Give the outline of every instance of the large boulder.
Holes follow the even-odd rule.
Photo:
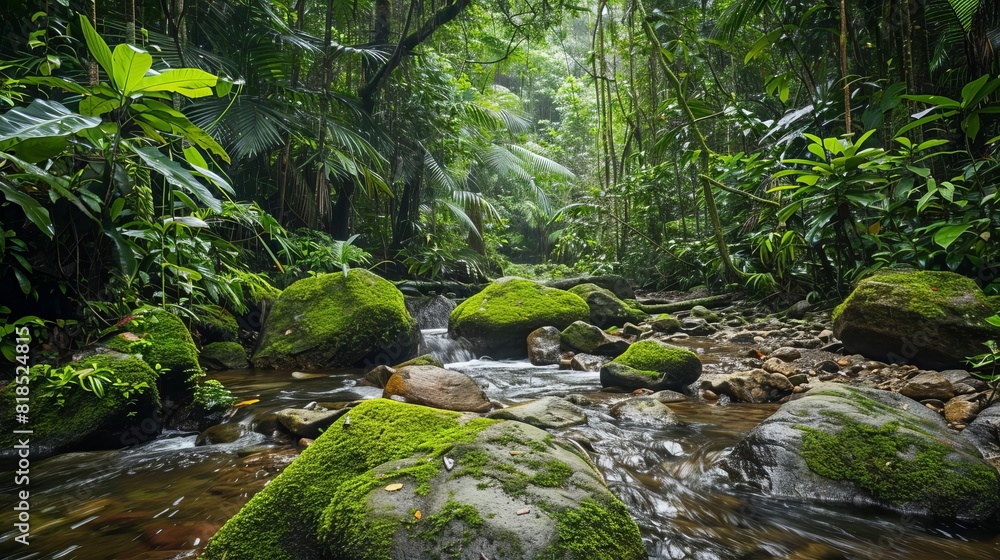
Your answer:
[[[108,347],[121,352],[139,356],[151,367],[160,371],[158,382],[159,391],[165,399],[181,400],[190,395],[193,385],[187,381],[193,374],[200,373],[199,354],[190,332],[183,322],[175,315],[163,309],[156,308],[131,316],[123,325],[123,331],[105,342]]]
[[[527,354],[526,338],[535,329],[545,326],[551,326],[561,330],[578,320],[586,321],[589,317],[589,308],[582,298],[569,292],[544,286],[528,280],[512,278],[493,283],[477,294],[467,299],[455,308],[449,319],[449,330],[452,335],[462,337],[472,342],[478,351],[489,354],[492,358],[523,358]]]
[[[412,365],[399,368],[386,382],[383,393],[383,397],[403,402],[456,411],[479,412],[488,412],[493,406],[480,386],[466,374],[430,365]]]
[[[976,419],[972,422],[961,432],[964,437],[975,445],[987,460],[1000,470],[1000,401],[980,411]]]
[[[20,439],[29,440],[31,458],[38,458],[71,450],[117,449],[139,441],[134,434],[152,437],[159,433],[163,421],[159,412],[159,393],[157,389],[157,373],[139,357],[110,352],[90,356],[46,372],[42,364],[31,367],[30,394],[30,408],[25,414],[28,421],[23,425],[16,422],[17,388],[27,385],[19,382],[21,374],[0,391],[0,404],[8,413],[0,416],[0,457],[12,457],[19,451],[14,447]],[[100,382],[103,396],[84,389],[74,380],[64,384],[61,380],[62,374],[103,376],[106,380]],[[31,435],[16,435],[13,430],[32,429]]]
[[[355,365],[372,366],[382,363],[397,363],[415,355],[419,340],[419,332],[415,321],[406,310],[403,296],[393,284],[363,269],[351,269],[346,277],[341,273],[325,274],[299,280],[284,290],[275,302],[266,320],[258,349],[251,362],[258,367],[316,369]]]
[[[489,414],[490,418],[523,422],[541,428],[565,428],[586,422],[587,416],[581,408],[565,399],[553,396],[543,397],[543,398],[513,405],[507,408],[496,410]]]
[[[842,341],[846,352],[860,354],[880,361],[893,363],[910,362],[922,368],[939,370],[964,367],[966,357],[985,352],[984,341],[1000,338],[1000,328],[988,324],[985,319],[996,313],[989,300],[971,279],[949,272],[921,271],[879,272],[860,282],[852,293],[833,313],[834,335]]]
[[[244,369],[249,366],[246,355],[246,351],[239,342],[230,341],[228,342],[214,342],[204,346],[199,356],[199,362],[202,368],[206,370],[227,370]]]
[[[646,319],[648,315],[640,310],[633,308],[609,290],[592,283],[585,283],[571,287],[569,291],[583,298],[587,303],[590,309],[590,317],[589,322],[601,328],[607,328],[613,326],[621,326],[629,322],[638,323]]]
[[[656,340],[649,339],[635,342],[621,355],[601,367],[600,378],[603,387],[618,387],[628,390],[645,388],[657,391],[669,389],[674,390],[681,390],[698,379],[701,373],[702,365],[697,355],[689,350],[665,344]]]
[[[420,329],[430,329],[447,328],[449,316],[456,306],[455,302],[441,295],[419,298],[410,298],[406,300],[406,306],[408,310],[415,319]]]
[[[561,345],[575,352],[612,356],[618,356],[627,350],[630,344],[623,339],[609,335],[596,326],[580,321],[576,321],[564,329],[560,334]]]
[[[744,482],[773,496],[821,501],[858,507],[878,507],[905,514],[979,523],[995,523],[1000,507],[998,474],[973,445],[948,428],[938,415],[917,402],[896,393],[824,382],[816,386],[801,398],[785,404],[773,415],[749,433],[723,462],[723,468],[735,480]]]
[[[633,289],[628,280],[621,276],[617,275],[587,275],[584,276],[551,280],[546,282],[548,286],[564,290],[569,290],[574,287],[585,284],[592,284],[608,290],[618,298],[624,300],[631,300],[635,299],[635,294]]]
[[[459,560],[556,558],[560,559],[635,560],[647,558],[638,529],[623,504],[608,491],[596,469],[571,446],[539,429],[517,422],[492,420],[376,398],[358,405],[333,425],[219,530],[204,551],[203,559],[277,560],[454,558]]]
[[[561,357],[561,335],[559,330],[554,327],[546,326],[532,331],[527,338],[527,349],[529,361],[535,366],[559,364]]]

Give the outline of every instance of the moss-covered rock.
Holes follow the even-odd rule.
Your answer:
[[[569,445],[564,446],[545,432],[521,423],[491,420],[382,399],[361,403],[335,423],[221,529],[210,541],[202,557],[208,560],[227,558],[280,560],[351,559],[381,560],[442,557],[477,560],[483,557],[512,559],[533,558],[635,560],[646,557],[638,530],[622,504],[610,494],[593,467]]]
[[[996,312],[988,299],[971,279],[949,272],[917,271],[894,271],[878,273],[860,282],[852,293],[833,313],[835,336],[842,340],[847,351],[885,362],[910,362],[924,368],[941,370],[964,367],[966,357],[984,352],[983,341],[1000,338],[1000,329],[984,321]]]
[[[0,391],[0,405],[10,413],[0,416],[0,457],[13,455],[19,438],[30,439],[31,458],[39,458],[61,452],[92,449],[116,449],[150,439],[158,434],[161,426],[157,385],[157,374],[139,357],[110,352],[103,354],[96,354],[67,365],[77,373],[93,370],[109,379],[102,383],[104,397],[82,389],[76,381],[70,381],[61,392],[63,401],[61,407],[57,402],[55,382],[37,377],[30,382],[30,409],[27,414],[30,423],[26,426],[15,424],[16,388],[24,384],[10,383]],[[30,436],[14,435],[12,431],[27,427],[34,431]],[[31,369],[33,376],[41,376],[44,366],[38,365]],[[115,388],[116,382],[124,385]]]
[[[247,358],[246,351],[239,342],[230,341],[228,342],[214,342],[204,346],[199,356],[199,362],[204,370],[221,370],[244,369],[249,366]]]
[[[346,277],[341,273],[319,275],[297,281],[283,291],[266,319],[259,346],[251,362],[258,367],[317,369],[353,365],[373,366],[377,364],[396,363],[414,356],[420,338],[416,323],[405,308],[403,296],[393,284],[365,270],[352,269]]]
[[[681,331],[682,327],[678,319],[677,319],[668,313],[662,313],[649,322],[654,331],[668,334],[672,334]]]
[[[957,520],[987,524],[995,523],[1000,510],[998,474],[973,445],[948,428],[940,417],[917,402],[896,393],[834,384],[818,384],[801,399],[789,402],[751,432],[734,449],[722,466],[734,480],[748,483],[772,495],[797,499],[808,499],[857,506],[874,506],[897,512],[952,521]]]
[[[586,284],[591,284],[610,291],[614,296],[623,300],[632,300],[636,297],[634,291],[628,280],[621,276],[617,275],[587,275],[578,277],[556,279],[545,282],[546,285],[552,287],[564,290],[569,290],[576,286]]]
[[[233,342],[239,339],[239,325],[234,315],[218,305],[210,305],[202,308],[198,315],[197,328],[201,335],[200,344],[206,345],[215,342]]]
[[[646,313],[632,307],[617,297],[609,290],[598,286],[592,283],[586,283],[572,287],[569,291],[583,298],[587,303],[590,309],[590,317],[589,322],[602,328],[607,328],[613,326],[621,326],[628,322],[639,323],[648,317]]]
[[[601,367],[600,376],[602,387],[618,387],[630,390],[646,388],[656,391],[669,389],[674,390],[681,390],[698,379],[701,373],[702,365],[696,354],[688,350],[665,344],[656,340],[642,340],[632,344],[623,354]]]
[[[628,349],[629,343],[621,338],[609,335],[596,326],[580,321],[575,321],[560,333],[561,344],[569,350],[591,354],[613,356],[618,356]]]
[[[480,292],[461,303],[452,313],[449,320],[449,331],[454,336],[461,336],[472,342],[478,351],[489,354],[493,358],[525,357],[527,353],[526,337],[535,329],[545,326],[551,326],[561,330],[578,320],[585,321],[589,319],[589,308],[584,300],[575,294],[554,288],[549,288],[528,280],[513,278],[491,284]]]
[[[691,316],[704,319],[709,323],[717,323],[721,321],[720,317],[716,313],[701,305],[697,305],[691,308],[690,313]]]
[[[198,357],[199,353],[190,332],[183,322],[176,316],[165,310],[158,308],[135,314],[123,327],[125,331],[106,341],[106,345],[115,350],[140,356],[147,364],[155,369],[160,368],[160,375],[158,379],[159,389],[163,397],[177,400],[181,400],[190,396],[192,386],[188,381],[191,375],[202,372]]]

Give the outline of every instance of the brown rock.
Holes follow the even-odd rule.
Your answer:
[[[794,365],[781,360],[780,358],[772,357],[764,361],[764,363],[762,367],[765,372],[781,374],[785,376],[794,375],[797,371]]]
[[[735,373],[725,377],[723,382],[718,385],[718,392],[728,395],[736,402],[755,403],[763,403],[776,402],[792,393],[794,388],[788,378],[783,375],[758,369],[745,372]]]
[[[468,376],[462,373],[432,366],[407,366],[398,370],[388,381],[383,392],[383,397],[414,404],[418,404],[447,410],[477,412],[488,412],[493,406],[477,383]]]
[[[561,336],[559,331],[556,327],[546,326],[533,331],[528,335],[527,340],[528,355],[530,362],[534,365],[548,365],[560,363],[561,356],[560,349]]]
[[[945,418],[948,422],[961,423],[967,424],[976,418],[980,410],[980,405],[978,401],[974,400],[968,400],[961,398],[954,398],[946,403],[944,407]]]
[[[386,365],[379,365],[366,373],[361,384],[382,388],[384,388],[388,380],[396,371],[396,370]]]
[[[801,353],[798,349],[791,347],[780,347],[769,354],[769,358],[776,358],[785,362],[791,362],[801,357]]]
[[[950,381],[939,373],[935,371],[925,371],[919,373],[911,378],[900,388],[899,393],[916,400],[935,399],[946,401],[954,397],[955,393]]]

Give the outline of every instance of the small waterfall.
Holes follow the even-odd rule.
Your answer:
[[[447,328],[423,329],[422,332],[424,347],[424,352],[431,354],[445,364],[470,361],[477,358],[470,342],[462,338],[450,338]]]

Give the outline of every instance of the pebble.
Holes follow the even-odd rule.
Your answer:
[[[720,397],[714,392],[710,390],[704,390],[702,393],[702,397],[707,400],[716,400]]]

